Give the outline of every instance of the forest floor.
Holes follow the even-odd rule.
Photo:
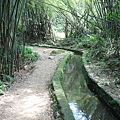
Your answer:
[[[54,120],[53,116],[53,112],[50,106],[52,101],[51,100],[49,94],[48,86],[53,75],[60,60],[61,59],[66,55],[66,51],[65,53],[58,54],[54,56],[50,56],[50,52],[54,50],[53,49],[45,48],[32,47],[35,52],[39,53],[41,57],[40,58],[37,62],[32,65],[33,68],[32,71],[27,70],[27,67],[25,72],[23,70],[16,74],[20,77],[18,77],[11,86],[4,94],[5,95],[0,96],[0,120]]]

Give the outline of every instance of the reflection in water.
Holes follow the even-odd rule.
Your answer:
[[[75,119],[76,120],[89,120],[86,118],[86,114],[79,109],[77,105],[78,104],[74,102],[70,102],[72,103],[69,103],[71,109],[74,115]],[[90,114],[88,118],[91,119],[92,114],[91,116]]]
[[[114,118],[106,107],[107,106],[103,106],[101,103],[88,88],[86,84],[86,82],[82,73],[81,57],[76,55],[75,54],[67,64],[66,66],[66,70],[63,72],[65,73],[64,78],[62,82],[63,88],[65,92],[67,98],[69,102],[70,107],[74,115],[75,119],[76,120],[116,120],[118,119]]]

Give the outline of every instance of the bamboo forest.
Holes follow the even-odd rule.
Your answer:
[[[118,0],[0,0],[0,107],[0,120],[77,120],[116,120],[120,119],[120,1]]]

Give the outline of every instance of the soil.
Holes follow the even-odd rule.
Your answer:
[[[115,100],[120,104],[120,84],[117,84],[116,81],[120,81],[119,80],[118,76],[115,76],[113,75],[114,71],[113,72],[109,72],[109,73],[105,71],[105,70],[104,66],[100,65],[96,62],[91,63],[89,64],[88,62],[85,66],[86,68],[89,73],[89,74],[93,79],[94,77],[94,79],[98,85],[102,88]]]
[[[44,48],[32,47],[34,51],[39,53],[41,57],[40,58],[39,60],[32,65],[32,67],[29,67],[29,65],[25,66],[25,69],[27,70],[23,71],[23,70],[18,73],[17,74],[18,77],[8,90],[3,94],[5,95],[0,96],[0,120],[54,120],[53,113],[53,112],[50,106],[52,101],[51,100],[49,94],[48,86],[53,75],[59,62],[67,53],[63,53],[55,55],[56,56],[51,56],[50,53],[53,49]],[[32,70],[30,70],[28,69],[32,68]]]

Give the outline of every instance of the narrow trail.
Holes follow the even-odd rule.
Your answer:
[[[35,71],[34,69],[33,73],[29,74],[28,73],[24,75],[23,73],[22,78],[23,79],[16,80],[8,90],[9,91],[6,91],[4,95],[0,96],[0,120],[54,120],[50,106],[51,103],[49,95],[48,84],[52,77],[60,60],[60,59],[64,57],[66,53],[59,54],[55,56],[50,59],[49,58],[50,53],[53,49],[44,48],[32,47],[34,51],[39,53],[41,57],[35,64]]]

